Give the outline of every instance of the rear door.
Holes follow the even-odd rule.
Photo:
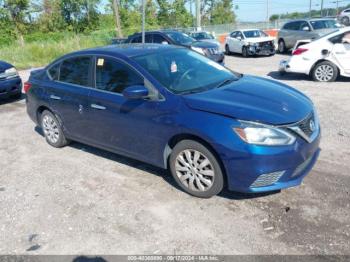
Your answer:
[[[350,43],[344,41],[344,37],[346,34],[350,34],[350,30],[344,34],[342,34],[329,40],[334,43],[334,48],[333,46],[332,54],[337,62],[343,70],[344,69],[349,75],[350,71]]]
[[[87,126],[87,116],[86,111],[88,103],[89,92],[91,85],[91,78],[92,56],[79,56],[77,57],[69,58],[54,65],[48,69],[48,73],[51,80],[47,82],[46,90],[48,95],[50,108],[58,115],[63,123],[64,129],[68,136],[72,138],[85,136],[84,130]]]

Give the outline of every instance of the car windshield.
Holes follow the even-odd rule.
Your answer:
[[[206,32],[198,32],[196,33],[192,33],[191,35],[194,39],[198,40],[213,39],[215,38],[210,34]]]
[[[310,23],[312,26],[314,30],[325,29],[340,28],[335,20],[316,20],[314,21],[310,21]]]
[[[260,30],[251,30],[247,31],[244,31],[243,33],[246,38],[252,38],[267,37],[267,34]]]
[[[213,61],[189,49],[180,48],[178,49],[171,49],[156,53],[137,56],[133,57],[134,60],[146,70],[166,88],[176,94],[185,94],[199,92],[219,87],[239,79],[241,75],[235,73]]]
[[[195,41],[194,39],[183,33],[179,32],[166,32],[166,35],[172,39],[172,40],[178,44],[183,45],[188,45]]]

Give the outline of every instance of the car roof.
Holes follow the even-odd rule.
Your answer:
[[[132,57],[140,55],[144,55],[149,54],[158,53],[165,50],[176,49],[183,48],[181,47],[172,45],[154,44],[149,44],[133,43],[131,44],[121,44],[105,46],[94,48],[87,49],[75,52],[68,54],[69,55],[81,55],[94,53],[95,54],[107,54],[121,56]]]
[[[335,18],[323,17],[325,18],[312,18],[298,19],[290,20],[286,23],[296,22],[307,21],[311,22],[309,21],[316,21],[331,20],[335,20]]]
[[[161,30],[156,30],[150,31],[146,31],[145,34],[154,33],[162,33],[160,34],[164,33],[162,34],[171,33],[183,33],[177,30],[167,29],[163,29]],[[128,38],[137,36],[142,34],[142,32],[137,32],[133,34],[129,36],[128,37]]]

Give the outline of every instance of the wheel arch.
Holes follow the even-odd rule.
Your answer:
[[[165,147],[164,152],[164,167],[167,169],[169,166],[169,159],[173,148],[180,142],[184,140],[192,140],[197,142],[201,144],[207,148],[216,158],[221,168],[224,178],[224,184],[226,187],[227,183],[227,179],[226,170],[224,165],[218,153],[212,145],[200,136],[188,133],[181,133],[183,134],[178,134],[171,137]]]
[[[332,63],[336,68],[337,66],[338,72],[338,77],[341,73],[341,69],[333,62],[327,59],[322,58],[322,59],[317,60],[311,67],[308,74],[310,75],[308,76],[312,76],[312,73],[316,65],[322,62],[327,62]]]
[[[59,122],[61,126],[62,127],[63,127],[63,123],[61,117],[58,115],[52,110],[47,106],[46,105],[42,105],[40,106],[39,106],[36,112],[36,118],[37,122],[40,126],[41,122],[40,124],[41,116],[41,114],[46,110],[50,112],[56,117]]]

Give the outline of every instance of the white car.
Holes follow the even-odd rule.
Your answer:
[[[339,75],[350,77],[350,27],[339,29],[309,43],[300,46],[294,50],[291,57],[287,60],[283,60],[280,62],[279,71],[282,73],[288,72],[308,74],[316,81],[327,82],[335,81]]]
[[[257,29],[247,29],[245,30],[238,30],[231,33],[226,37],[225,44],[225,51],[227,55],[234,53],[239,53],[246,57],[252,55],[275,55],[275,43],[274,38],[269,36],[261,30]]]

